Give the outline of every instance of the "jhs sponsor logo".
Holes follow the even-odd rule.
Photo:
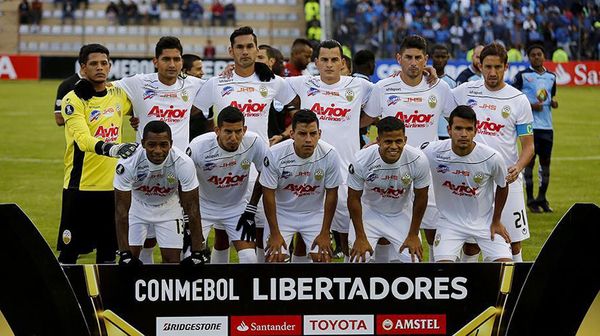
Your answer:
[[[370,335],[374,334],[374,319],[372,315],[308,315],[304,317],[304,331],[305,335]]]
[[[446,181],[441,185],[448,188],[452,191],[453,194],[460,196],[464,196],[473,197],[477,195],[478,187],[471,187],[465,184],[464,182],[460,185],[456,185],[449,181]]]
[[[231,102],[230,106],[238,108],[243,114],[244,112],[245,117],[260,117],[262,113],[267,105],[266,103],[255,103],[250,99],[245,103],[239,103],[235,101]]]
[[[418,110],[414,110],[413,114],[406,114],[402,112],[397,112],[395,116],[398,119],[402,120],[407,128],[420,128],[427,127],[433,124],[433,120],[434,114],[421,114]]]
[[[230,321],[231,325],[231,335],[235,336],[252,335],[250,336],[271,335],[302,335],[301,324],[301,320],[300,316],[232,316]]]
[[[300,185],[292,184],[288,184],[287,186],[282,189],[287,190],[291,192],[295,195],[299,197],[304,196],[315,194],[317,189],[320,187],[318,186],[313,186],[305,184]]]
[[[496,110],[496,106],[491,104],[484,104],[477,106],[481,109],[484,109],[485,111],[485,109],[489,110],[494,111]]]
[[[311,107],[311,111],[315,112],[319,116],[321,120],[342,121],[349,119],[350,116],[347,114],[352,110],[348,108],[342,108],[338,107],[334,104],[332,104],[328,107],[323,106],[317,102]]]
[[[149,196],[151,195],[158,196],[165,196],[171,193],[175,188],[167,187],[160,186],[160,184],[158,184],[154,186],[143,185],[135,189],[137,190],[144,193]]]
[[[486,118],[486,120],[484,121],[477,121],[477,125],[478,133],[481,134],[490,135],[494,136],[498,135],[505,126],[505,125],[500,124],[496,123],[490,121],[490,118]]]
[[[422,314],[418,315],[414,314],[408,315],[377,315],[377,334],[388,335],[399,335],[438,334],[446,334],[446,316],[441,314]]]
[[[378,194],[383,198],[392,198],[396,199],[401,197],[403,195],[405,190],[403,188],[399,189],[389,186],[391,187],[385,188],[383,188],[375,187],[371,190]]]
[[[228,173],[228,175],[221,177],[214,175],[209,178],[208,182],[212,183],[218,187],[216,188],[227,188],[237,186],[243,184],[248,176],[249,175],[233,175],[232,173]]]
[[[111,123],[110,127],[99,126],[96,131],[94,135],[95,138],[103,139],[103,141],[108,142],[115,142],[118,140],[119,134],[119,127]]]
[[[173,105],[170,105],[168,109],[162,109],[158,106],[154,105],[151,109],[148,114],[148,116],[152,116],[158,118],[163,121],[168,122],[178,122],[182,120],[185,116],[187,109],[175,109]]]
[[[228,335],[227,317],[223,316],[204,316],[202,317],[157,317],[156,322],[156,336],[163,336],[172,335],[183,336],[199,335],[206,336],[224,336]]]

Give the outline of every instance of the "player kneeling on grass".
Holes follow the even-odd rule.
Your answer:
[[[501,216],[508,194],[506,178],[508,170],[499,152],[481,143],[473,141],[477,131],[476,114],[470,106],[460,105],[454,109],[449,118],[448,132],[451,139],[422,144],[422,149],[429,161],[436,201],[441,216],[434,242],[434,256],[436,262],[454,262],[459,258],[462,246],[469,239],[474,239],[483,251],[484,261],[496,261],[505,262],[512,261],[512,256],[508,231],[501,221]]]
[[[349,240],[351,244],[350,261],[355,262],[369,261],[373,253],[373,247],[381,237],[387,239],[400,255],[392,258],[402,262],[414,262],[422,260],[422,247],[419,233],[420,225],[428,202],[428,188],[431,182],[428,162],[425,156],[419,149],[406,145],[405,126],[402,121],[393,117],[385,117],[377,123],[378,136],[377,143],[358,152],[354,161],[349,167],[348,184],[348,207],[353,224],[349,233]]]
[[[284,262],[289,256],[288,247],[295,233],[300,233],[306,245],[310,247],[310,258],[316,262],[331,262],[332,252],[329,234],[337,203],[338,187],[342,181],[340,170],[341,163],[337,151],[330,145],[320,140],[319,120],[313,111],[302,109],[295,114],[292,121],[291,139],[284,141],[273,146],[264,161],[264,168],[260,178],[260,183],[263,187],[263,202],[268,225],[265,229],[266,262]]]
[[[184,224],[183,213],[187,214],[192,238],[192,254],[181,263],[202,264],[205,260],[201,252],[204,240],[201,229],[198,190],[198,182],[193,162],[185,153],[174,147],[170,128],[164,121],[150,121],[144,126],[142,144],[130,158],[119,161],[114,181],[116,208],[117,236],[120,254],[119,265],[140,265],[139,255],[150,228],[154,229],[161,252],[163,263],[179,263],[183,242]]]

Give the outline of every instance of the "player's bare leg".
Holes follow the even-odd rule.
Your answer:
[[[142,246],[134,246],[130,245],[130,250],[132,254],[134,257],[139,258],[142,248]]]
[[[345,258],[344,262],[349,262],[349,254],[348,237],[348,233],[346,233],[340,232],[340,239],[342,251],[344,254]]]
[[[292,262],[297,263],[302,263],[307,262],[309,261],[309,257],[307,255],[307,251],[306,246],[302,237],[300,233],[296,233],[295,238],[295,244],[292,258]]]
[[[480,248],[477,244],[469,243],[465,243],[463,247],[463,256],[461,257],[461,261],[464,262],[477,262],[479,259]]]
[[[513,259],[508,261],[521,262],[523,261],[522,256],[522,246],[520,241],[518,242],[511,242],[511,249],[513,257]]]
[[[154,264],[154,260],[153,256],[154,248],[157,244],[157,242],[156,238],[147,238],[144,242],[143,248],[141,250],[139,255],[139,259],[145,264]]]
[[[163,264],[168,263],[170,264],[175,263],[179,263],[180,261],[181,253],[181,249],[169,248],[160,248],[162,258],[162,262]],[[134,253],[133,250],[132,253]]]
[[[257,226],[256,231],[256,246],[257,260],[260,264],[265,262],[264,247],[263,237],[264,235],[264,228],[258,228]]]
[[[229,249],[230,245],[229,242],[229,238],[225,230],[215,229],[214,241],[213,250],[211,256],[211,263],[216,264],[224,264],[229,263],[229,255],[230,257]]]
[[[257,263],[256,250],[256,244],[252,241],[237,240],[232,242],[238,253],[239,263]]]
[[[425,236],[429,249],[429,262],[434,262],[433,243],[434,245],[436,230],[434,229],[423,229]]]

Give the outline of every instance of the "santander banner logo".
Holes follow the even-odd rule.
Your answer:
[[[231,336],[250,336],[273,335],[302,335],[301,318],[300,316],[289,315],[289,316],[281,315],[283,316],[230,316],[230,328]]]
[[[409,314],[405,315],[377,315],[377,335],[414,335],[425,334],[429,335],[438,334],[446,334],[446,314]]]

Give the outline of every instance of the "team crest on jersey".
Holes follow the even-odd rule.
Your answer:
[[[65,114],[68,115],[72,115],[74,113],[74,109],[73,105],[69,104],[68,103],[65,107]]]
[[[151,99],[157,95],[157,92],[155,90],[147,89],[146,89],[143,94],[143,100]]]
[[[402,174],[401,180],[404,185],[409,185],[412,181],[412,180],[411,176],[407,173],[406,172],[403,176]]]
[[[177,180],[175,176],[174,177],[173,173],[168,173],[167,178],[166,178],[168,183],[171,184],[175,184]]]
[[[268,157],[265,157],[263,161],[263,165],[266,167],[268,167],[270,163],[269,162]]]
[[[62,240],[65,245],[67,245],[71,242],[72,236],[70,230],[64,230],[62,234]]]
[[[541,89],[537,91],[536,96],[539,102],[543,102],[546,101],[547,97],[548,97],[548,93],[546,89],[545,88],[541,88]]]
[[[90,123],[95,121],[98,120],[101,115],[101,112],[98,110],[92,110],[89,117],[89,121]]]
[[[314,178],[318,181],[320,181],[322,180],[324,176],[324,172],[323,170],[319,168],[319,170],[318,168],[314,174]]]
[[[346,99],[350,102],[352,102],[355,96],[355,94],[353,90],[351,89],[347,89],[345,93],[345,95]]]
[[[434,244],[433,245],[437,247],[439,245],[441,238],[441,234],[437,233],[434,240]]]
[[[319,93],[319,89],[312,87],[308,89],[307,96],[315,96]]]
[[[242,169],[247,170],[249,169],[251,164],[250,163],[247,159],[243,159],[245,160],[241,161],[240,165]]]
[[[124,171],[124,166],[122,164],[118,164],[116,167],[116,174],[121,175]]]
[[[467,100],[467,104],[465,105],[467,105],[473,108],[473,107],[477,106],[477,102],[476,100],[471,98]]]
[[[392,95],[388,97],[387,102],[387,106],[389,106],[394,105],[400,101],[400,97],[396,95]]]
[[[485,176],[483,172],[476,172],[473,177],[473,181],[480,186],[484,179],[484,175]]]
[[[506,119],[507,118],[510,116],[511,110],[510,106],[506,105],[502,108],[501,113],[502,117]]]
[[[189,100],[189,96],[186,90],[184,90],[186,89],[182,90],[181,95],[181,99],[185,102],[187,102]]]
[[[221,95],[222,97],[226,96],[230,94],[234,91],[234,88],[231,86],[225,86],[222,90]]]
[[[260,85],[259,90],[259,92],[263,98],[266,98],[268,94],[268,90],[266,86],[263,84],[264,85]]]
[[[354,174],[355,171],[354,170],[353,164],[350,164],[348,168],[348,170],[350,174]]]
[[[436,99],[435,95],[431,95],[428,99],[428,104],[431,109],[434,109],[437,105],[437,97]]]

